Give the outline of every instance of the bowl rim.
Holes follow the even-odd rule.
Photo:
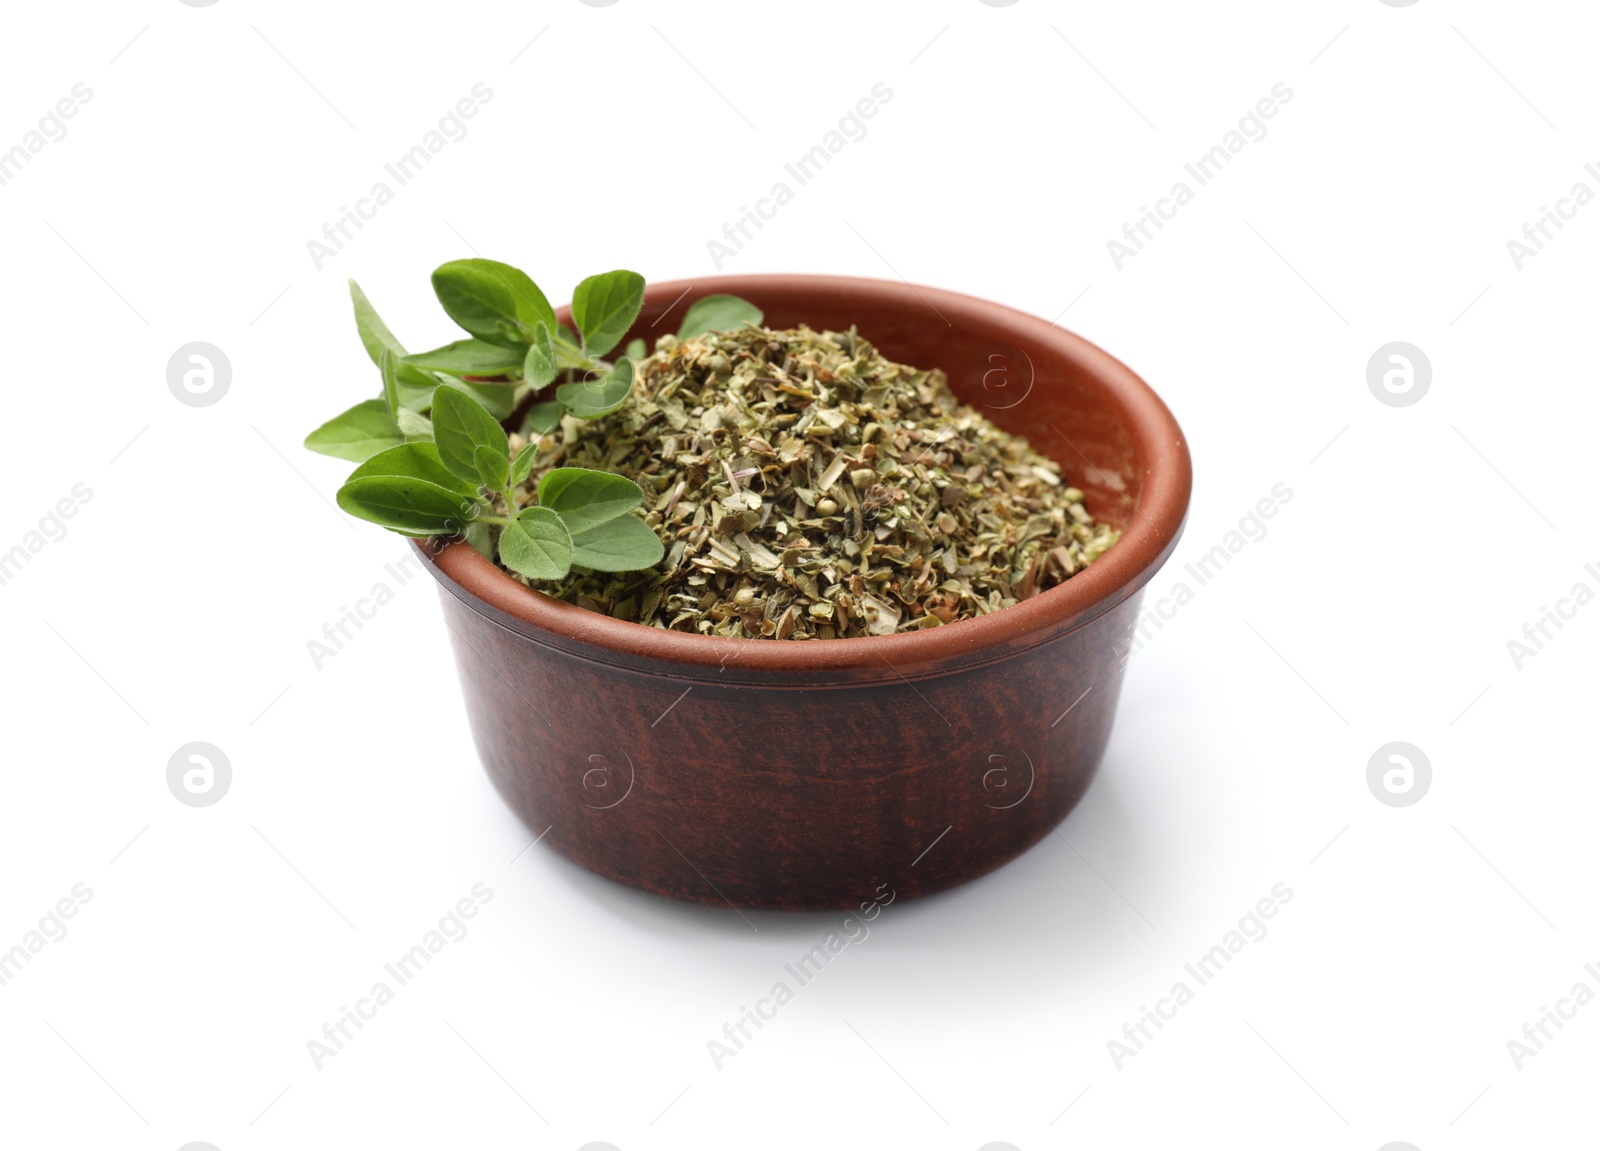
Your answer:
[[[1048,321],[1005,305],[943,289],[861,277],[780,273],[708,276],[652,283],[647,287],[643,315],[668,303],[658,320],[695,290],[753,296],[774,288],[846,295],[888,306],[928,308],[995,330],[1020,347],[1049,345],[1103,389],[1145,462],[1145,483],[1120,540],[1087,568],[1051,589],[993,613],[913,632],[796,642],[679,632],[616,619],[558,600],[517,581],[463,540],[413,539],[421,558],[448,592],[521,635],[571,648],[573,643],[604,663],[647,661],[681,666],[687,671],[736,665],[744,672],[794,672],[811,675],[872,669],[893,674],[934,664],[984,662],[1042,642],[1106,613],[1137,593],[1174,550],[1187,513],[1192,485],[1192,464],[1185,439],[1171,411],[1142,378],[1097,345]],[[564,322],[570,322],[569,307],[556,309]]]

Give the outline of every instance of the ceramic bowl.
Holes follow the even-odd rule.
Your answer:
[[[1095,517],[1123,529],[1122,539],[1090,567],[1051,590],[986,616],[903,635],[799,641],[714,638],[641,626],[559,602],[512,579],[462,541],[415,541],[438,579],[478,753],[500,795],[541,841],[602,876],[672,899],[749,908],[853,908],[887,889],[905,898],[940,891],[1001,866],[1048,834],[1084,795],[1108,743],[1142,588],[1175,548],[1190,498],[1191,466],[1184,438],[1167,407],[1132,370],[1087,341],[1034,316],[988,301],[903,283],[823,276],[759,275],[714,277],[651,285],[630,339],[675,330],[685,308],[700,296],[726,291],[756,303],[771,327],[856,328],[890,360],[944,370],[956,395],[1058,462]]]

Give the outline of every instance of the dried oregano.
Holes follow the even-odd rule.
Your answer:
[[[580,570],[538,587],[552,596],[621,619],[707,635],[790,639],[892,634],[993,612],[1054,586],[1097,559],[1120,535],[1087,514],[1082,491],[1064,484],[1058,465],[955,400],[942,373],[891,363],[855,332],[778,331],[747,324],[734,330],[658,339],[654,353],[638,359],[628,403],[600,419],[566,418],[544,438],[522,499],[551,468],[576,467],[621,474],[642,487],[644,520],[666,544],[666,557],[651,570],[617,573]],[[526,441],[513,435],[513,453]]]

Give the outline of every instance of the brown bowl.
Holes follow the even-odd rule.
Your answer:
[[[630,338],[673,330],[693,299],[721,291],[747,298],[765,311],[768,326],[842,330],[852,324],[891,360],[945,370],[955,394],[1059,462],[1096,517],[1125,531],[1104,557],[1060,586],[988,616],[901,635],[802,641],[722,639],[640,626],[556,601],[515,581],[462,541],[417,545],[438,578],[478,751],[498,791],[536,836],[600,875],[670,898],[745,908],[852,908],[888,891],[912,897],[945,889],[1002,865],[1044,837],[1076,804],[1098,767],[1108,740],[1142,588],[1177,545],[1190,497],[1191,463],[1183,436],[1168,409],[1141,378],[1102,350],[1036,317],[983,300],[900,283],[825,276],[720,276],[652,285]]]

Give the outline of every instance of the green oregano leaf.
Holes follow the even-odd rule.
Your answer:
[[[762,311],[743,299],[731,295],[719,294],[704,297],[694,303],[687,311],[677,334],[679,339],[687,339],[708,332],[731,331],[747,323],[760,325],[765,317]]]
[[[573,537],[572,563],[600,571],[617,572],[634,571],[652,567],[661,561],[664,555],[664,546],[654,530],[637,516],[625,515],[608,521]]]
[[[511,462],[510,477],[510,484],[514,487],[521,484],[528,476],[536,459],[539,446],[537,441],[529,443],[520,450]]]
[[[400,432],[408,442],[417,441],[433,442],[433,429],[431,420],[408,407],[402,406],[398,411],[396,420]]]
[[[637,317],[642,303],[645,284],[644,278],[637,273],[625,270],[617,270],[586,278],[575,288],[572,306],[572,318],[582,335],[582,349],[591,357],[602,356],[615,347]]]
[[[492,491],[499,492],[506,490],[509,476],[509,461],[506,452],[499,452],[488,446],[480,445],[474,449],[473,458],[479,480]]]
[[[517,402],[517,387],[511,383],[483,382],[452,377],[438,377],[442,381],[460,390],[474,399],[498,420],[507,418],[514,412]]]
[[[501,529],[498,548],[501,561],[510,569],[530,579],[549,580],[559,579],[569,571],[573,555],[573,544],[571,535],[559,516],[548,507],[536,506],[524,509]]]
[[[508,438],[501,425],[472,397],[454,386],[441,383],[434,392],[432,415],[434,439],[440,459],[453,474],[470,482],[483,482],[495,490],[504,490],[509,454]],[[488,478],[478,454],[481,448],[498,459],[498,466],[490,464]]]
[[[585,380],[558,386],[555,397],[572,415],[584,419],[592,419],[607,415],[619,409],[626,400],[633,383],[633,362],[624,356],[599,380]]]
[[[541,325],[535,331],[533,341],[528,348],[523,366],[525,380],[536,393],[554,380],[558,369],[555,352],[548,327]]]
[[[405,377],[405,372],[411,367],[402,361],[399,366],[399,395],[401,407],[420,413],[424,412],[429,408],[432,392],[438,381],[431,373],[427,374],[428,382],[424,384],[408,382]]]
[[[461,531],[467,522],[462,509],[462,498],[457,494],[427,482],[405,477],[378,476],[349,481],[339,489],[336,499],[339,507],[355,517],[410,535],[449,535]]]
[[[538,488],[539,504],[558,512],[575,536],[605,522],[626,514],[641,503],[644,494],[639,485],[624,476],[585,468],[564,467],[552,470],[541,478]]]
[[[647,357],[648,349],[645,341],[640,338],[635,338],[626,345],[625,352],[626,357],[636,363]]]
[[[542,323],[553,329],[556,322],[554,312],[544,294],[526,273],[514,267],[497,261],[476,258],[452,261],[441,266],[431,275],[435,293],[447,313],[465,330],[482,341],[519,350],[529,344],[538,325]]]
[[[432,443],[418,442],[403,444],[377,453],[352,471],[346,481],[379,476],[388,476],[419,479],[454,492],[467,500],[476,501],[480,499],[477,482],[459,477],[444,465],[436,445]]]
[[[318,453],[359,463],[385,449],[406,442],[404,428],[391,416],[384,399],[369,399],[358,404],[323,424],[306,437],[303,446]],[[402,416],[415,414],[402,410]]]
[[[349,279],[348,283],[359,336],[365,349],[375,365],[379,363],[382,351],[386,348],[401,356],[405,354],[403,347],[375,310],[367,296],[354,279]]]
[[[400,406],[398,383],[396,372],[398,361],[394,353],[385,347],[380,354],[379,368],[383,383],[383,398],[391,418],[397,419]]]
[[[337,504],[351,515],[406,534],[417,535],[455,534],[465,529],[480,505],[475,485],[469,487],[444,466],[434,445],[426,443],[408,443],[382,451],[357,468],[338,491]]]
[[[494,563],[495,553],[491,545],[490,530],[490,525],[481,521],[476,521],[468,525],[463,534],[469,544],[487,560]]]
[[[356,281],[350,279],[349,285],[358,333],[365,349],[374,364],[381,367],[381,352],[387,348],[400,361],[406,356],[405,349],[380,317]],[[423,371],[402,362],[396,372],[402,399],[407,406],[425,407],[435,381]]]
[[[537,402],[531,405],[527,413],[524,427],[530,432],[541,436],[549,433],[559,426],[565,409],[559,400]]]
[[[401,363],[414,367],[457,375],[494,376],[522,366],[525,356],[521,349],[504,347],[476,339],[467,339],[453,342],[435,349],[405,356]]]

